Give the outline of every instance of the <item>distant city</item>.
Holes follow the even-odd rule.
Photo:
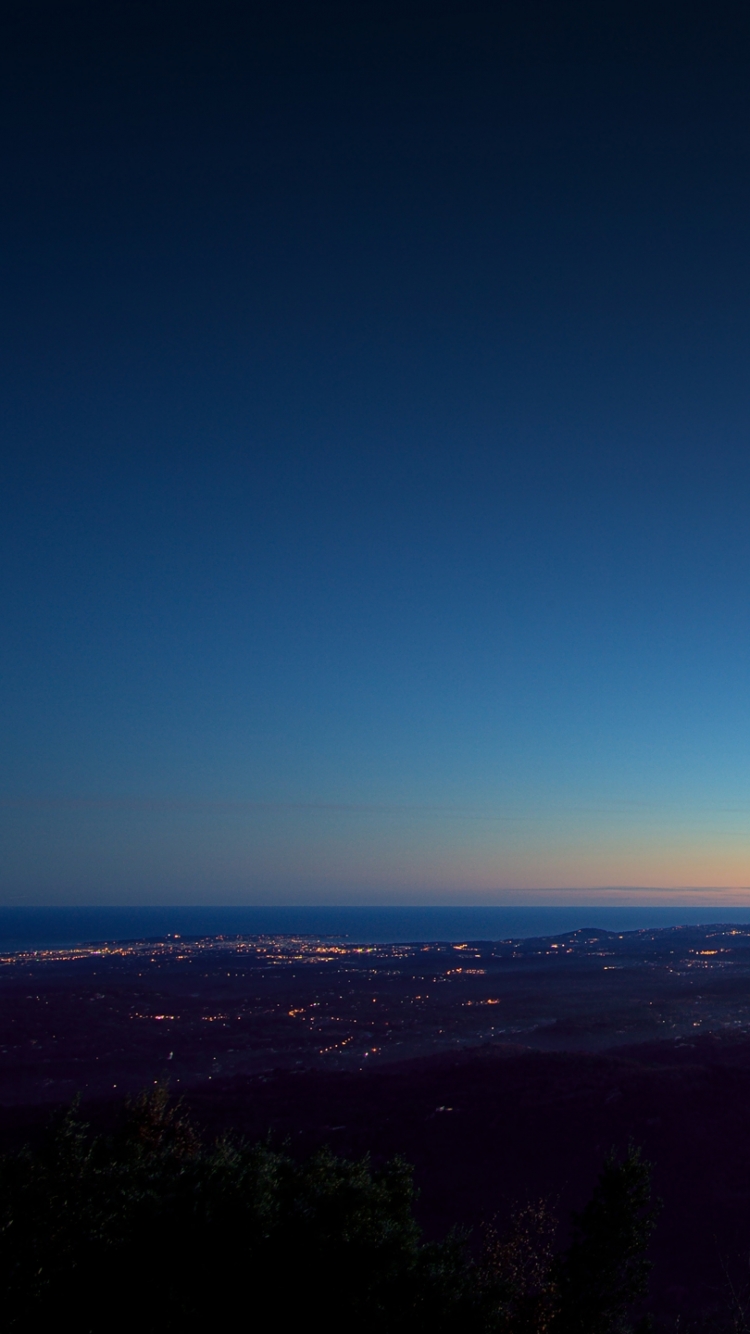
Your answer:
[[[488,1045],[509,1050],[593,1051],[667,1039],[685,1044],[699,1034],[738,1034],[750,1029],[750,927],[736,925],[615,932],[582,929],[556,937],[455,943],[357,944],[307,935],[178,937],[22,951],[0,955],[0,1100],[6,1105],[58,1102],[79,1093],[98,1098],[135,1091],[164,1077],[182,1090],[241,1076],[265,1079],[277,1071],[321,1068],[354,1070]]]

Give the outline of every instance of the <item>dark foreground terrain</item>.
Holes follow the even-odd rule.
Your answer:
[[[325,1143],[342,1155],[404,1156],[416,1166],[421,1222],[436,1236],[457,1222],[471,1225],[508,1214],[515,1202],[548,1196],[563,1219],[588,1196],[607,1150],[635,1138],[653,1162],[656,1191],[666,1202],[653,1247],[655,1308],[664,1320],[726,1307],[728,1276],[739,1293],[750,1268],[750,928],[690,928],[617,934],[584,930],[549,940],[422,946],[359,946],[305,939],[166,941],[9,957],[0,970],[0,1129],[7,1145],[38,1134],[52,1108],[80,1090],[87,1114],[106,1125],[114,1100],[166,1076],[210,1133],[230,1127],[253,1138],[267,1133],[303,1152]]]

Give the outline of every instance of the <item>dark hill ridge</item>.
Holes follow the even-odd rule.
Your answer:
[[[0,967],[0,1131],[6,1145],[42,1131],[52,1105],[65,1104],[78,1091],[96,1122],[110,1123],[123,1096],[166,1077],[210,1129],[287,1138],[300,1149],[327,1142],[343,1154],[402,1154],[416,1165],[423,1221],[436,1234],[457,1222],[476,1224],[520,1200],[545,1194],[559,1197],[561,1217],[586,1198],[606,1151],[633,1136],[656,1165],[656,1185],[666,1204],[656,1243],[656,1292],[663,1312],[711,1306],[723,1281],[722,1265],[750,1248],[750,929],[729,924],[618,933],[589,928],[538,940],[371,946],[311,937],[170,939],[6,956]]]
[[[437,1236],[457,1221],[473,1226],[498,1214],[501,1219],[515,1202],[547,1195],[557,1199],[561,1218],[585,1202],[606,1152],[635,1138],[655,1165],[655,1187],[666,1203],[654,1245],[654,1293],[659,1312],[664,1318],[721,1305],[725,1298],[725,1267],[744,1278],[750,1245],[750,1040],[700,1037],[693,1042],[655,1043],[604,1054],[523,1052],[505,1047],[466,1051],[455,1057],[434,1057],[362,1073],[306,1071],[251,1081],[233,1081],[195,1091],[189,1100],[197,1117],[217,1131],[232,1125],[252,1137],[269,1133],[302,1151],[326,1143],[344,1155],[399,1153],[415,1164],[423,1223]]]
[[[210,1135],[230,1130],[252,1140],[266,1136],[302,1155],[323,1144],[348,1157],[371,1152],[377,1160],[399,1154],[414,1164],[420,1195],[418,1213],[429,1234],[439,1236],[457,1222],[474,1227],[496,1216],[501,1223],[516,1202],[551,1196],[563,1221],[587,1199],[606,1153],[634,1139],[654,1164],[655,1189],[665,1202],[653,1246],[653,1292],[657,1314],[670,1325],[675,1317],[712,1311],[726,1302],[726,1270],[744,1282],[750,1245],[750,1039],[745,1036],[699,1036],[601,1052],[539,1052],[499,1044],[358,1071],[301,1070],[207,1081],[186,1095],[190,1111]],[[0,1135],[7,1145],[42,1132],[48,1113],[38,1107],[0,1111]],[[100,1127],[112,1125],[118,1112],[112,1099],[84,1103],[84,1112]]]

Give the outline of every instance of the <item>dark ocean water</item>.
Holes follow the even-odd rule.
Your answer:
[[[355,942],[455,941],[551,935],[589,925],[615,930],[716,922],[750,923],[750,909],[712,907],[708,908],[652,907],[298,907],[196,907],[0,908],[0,950],[7,951],[91,942],[149,938],[168,935],[309,934],[343,937]]]

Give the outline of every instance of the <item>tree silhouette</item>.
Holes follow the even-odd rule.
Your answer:
[[[608,1159],[591,1202],[577,1219],[575,1240],[561,1263],[553,1255],[554,1225],[546,1205],[525,1206],[502,1237],[489,1230],[478,1258],[473,1256],[466,1235],[455,1232],[442,1241],[424,1243],[415,1219],[411,1169],[398,1158],[376,1169],[368,1158],[349,1162],[324,1149],[301,1161],[268,1143],[248,1144],[227,1138],[205,1145],[182,1108],[160,1087],[126,1105],[120,1127],[112,1136],[93,1136],[74,1107],[57,1122],[38,1151],[25,1150],[0,1158],[0,1300],[5,1330],[27,1334],[59,1324],[61,1311],[70,1313],[80,1334],[163,1334],[259,1324],[288,1329],[322,1322],[331,1334],[465,1334],[606,1334],[623,1328],[627,1308],[644,1290],[648,1266],[642,1255],[653,1224],[647,1166],[632,1148],[622,1164]]]
[[[612,1334],[628,1330],[628,1309],[646,1294],[651,1264],[645,1253],[661,1205],[651,1200],[651,1166],[642,1158],[640,1150],[631,1143],[621,1162],[613,1152],[606,1161],[590,1201],[573,1220],[574,1233],[573,1240],[559,1267],[558,1282],[560,1307],[556,1322],[561,1334]]]

